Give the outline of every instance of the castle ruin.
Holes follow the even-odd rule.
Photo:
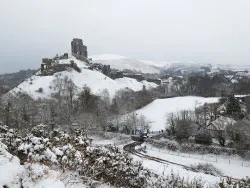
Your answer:
[[[83,43],[82,39],[74,38],[71,43],[71,49],[72,55],[78,59],[82,60],[83,61],[88,62],[88,58],[87,60],[88,57],[87,46],[83,45]]]

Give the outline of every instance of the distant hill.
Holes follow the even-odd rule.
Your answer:
[[[158,74],[161,72],[161,65],[162,67],[166,64],[160,64],[152,61],[147,61],[139,60],[122,56],[118,55],[110,54],[103,54],[101,55],[96,55],[90,56],[92,59],[94,63],[98,63],[111,66],[111,68],[119,70],[129,70],[143,73]]]
[[[28,78],[33,75],[36,71],[37,70],[26,69],[28,70],[22,70],[18,72],[5,74],[0,75],[0,95],[5,93],[9,90],[10,90],[15,87],[19,84],[24,80]]]

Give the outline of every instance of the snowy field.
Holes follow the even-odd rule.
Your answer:
[[[165,130],[166,122],[166,118],[169,113],[174,113],[183,110],[193,110],[196,108],[195,107],[203,105],[205,103],[213,103],[218,102],[219,98],[209,98],[190,96],[187,96],[183,97],[178,97],[163,99],[157,99],[153,101],[153,102],[142,108],[136,111],[137,116],[144,115],[150,123],[151,127],[151,131],[154,131]]]
[[[129,88],[135,91],[138,91],[142,89],[144,84],[147,89],[157,87],[157,84],[150,82],[145,81],[139,82],[137,80],[130,78],[122,78],[114,80],[110,78],[98,71],[86,69],[87,65],[83,62],[78,60],[73,57],[66,60],[62,60],[58,63],[70,63],[70,60],[74,60],[77,64],[80,69],[81,67],[81,73],[79,73],[74,70],[60,72],[55,74],[51,76],[42,76],[34,75],[30,78],[26,80],[19,85],[15,88],[10,91],[10,93],[15,93],[20,91],[26,93],[35,99],[42,98],[50,98],[53,92],[53,81],[57,75],[63,78],[66,76],[72,79],[74,83],[77,87],[78,91],[82,89],[85,85],[86,86],[90,87],[93,93],[99,95],[103,90],[107,89],[111,97],[113,97],[117,91],[122,89]],[[39,88],[43,88],[43,92],[37,92]]]
[[[164,149],[159,149],[149,144],[146,144],[146,148],[147,154],[148,155],[164,159],[169,161],[188,166],[194,165],[200,163],[202,164],[209,163],[216,167],[217,168],[222,172],[224,176],[229,176],[238,179],[245,178],[249,173],[250,175],[250,161],[246,161],[241,158],[238,156],[233,156],[217,155],[207,154],[205,155],[190,153],[191,154],[179,152],[175,152]]]
[[[168,161],[187,166],[195,165],[200,164],[207,164],[207,163],[211,164],[215,167],[221,171],[223,176],[228,176],[237,179],[246,178],[247,175],[250,174],[250,161],[243,161],[240,157],[236,156],[231,157],[222,155],[204,155],[196,154],[180,153],[162,149],[156,148],[149,144],[146,144],[146,153],[147,155],[163,159]],[[135,160],[143,161],[143,166],[151,170],[160,175],[168,175],[172,173],[179,176],[185,180],[190,182],[196,180],[203,182],[204,187],[213,187],[213,185],[219,182],[222,177],[212,176],[214,175],[205,174],[201,172],[194,172],[190,170],[185,169],[181,166],[172,164],[163,164],[150,160],[133,155],[132,155]]]
[[[142,161],[143,166],[151,170],[155,173],[161,175],[171,175],[171,173],[178,175],[186,181],[191,182],[197,180],[201,181],[204,187],[204,188],[213,187],[213,185],[219,182],[221,178],[210,175],[209,175],[202,173],[193,172],[185,169],[182,167],[170,164],[164,164],[156,162],[151,160],[145,159],[143,159],[137,156],[133,155],[133,159],[140,161]]]

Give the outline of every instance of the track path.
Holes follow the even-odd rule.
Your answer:
[[[160,163],[167,164],[171,164],[180,166],[190,170],[195,171],[195,169],[191,167],[181,164],[179,164],[174,162],[159,158],[150,156],[145,154],[143,154],[135,150],[135,146],[140,145],[143,143],[141,142],[134,142],[129,144],[128,144],[123,147],[123,150],[140,157],[143,158],[155,161]]]
[[[135,150],[135,146],[138,146],[142,144],[144,142],[134,142],[129,144],[128,144],[123,147],[123,150],[137,156],[141,158],[143,158],[157,162],[164,164],[170,164],[180,166],[187,170],[190,170],[194,172],[200,172],[198,171],[194,168],[192,168],[192,167],[177,163],[163,159],[155,157],[150,156],[145,154],[143,154]],[[232,181],[239,181],[239,179],[236,179],[232,178]],[[228,176],[220,176],[223,178],[228,178]],[[209,172],[202,172],[205,174],[209,174]]]

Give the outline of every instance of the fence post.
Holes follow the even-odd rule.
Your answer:
[[[229,160],[229,165],[230,163],[230,158]]]
[[[242,168],[243,166],[243,160],[242,162]]]
[[[163,177],[165,173],[165,166],[164,164]]]

